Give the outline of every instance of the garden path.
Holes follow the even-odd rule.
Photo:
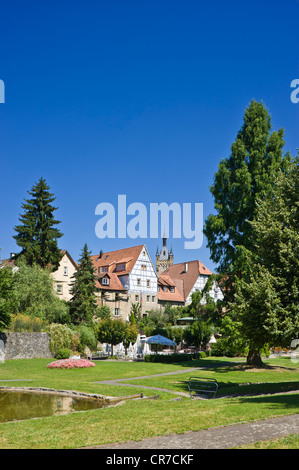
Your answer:
[[[89,447],[89,449],[167,449],[180,449],[184,450],[191,449],[227,449],[248,444],[252,444],[256,442],[281,438],[293,434],[299,434],[299,414],[295,414],[269,419],[217,427],[211,428],[205,430],[185,432],[184,434],[175,434],[144,439],[140,441],[131,441],[123,443],[116,443]]]

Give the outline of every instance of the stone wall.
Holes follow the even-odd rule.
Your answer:
[[[0,333],[0,338],[4,343],[4,355],[5,360],[26,358],[24,359],[35,358],[52,358],[53,356],[50,350],[50,338],[48,333],[26,332],[10,332],[8,333]]]

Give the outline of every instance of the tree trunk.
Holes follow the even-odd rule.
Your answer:
[[[251,365],[261,367],[264,365],[261,358],[259,351],[256,349],[250,349],[247,358],[247,365]]]

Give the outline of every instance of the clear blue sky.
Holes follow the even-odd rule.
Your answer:
[[[101,202],[116,203],[118,194],[126,194],[128,203],[141,202],[149,207],[150,202],[200,202],[204,204],[204,218],[213,211],[213,200],[209,189],[221,158],[229,156],[231,146],[241,125],[245,109],[252,99],[263,100],[272,115],[273,129],[285,128],[286,149],[294,156],[299,145],[299,104],[290,102],[291,81],[299,77],[299,39],[298,32],[299,2],[295,0],[282,1],[266,0],[207,1],[199,0],[109,0],[87,0],[17,1],[1,2],[0,55],[0,77],[5,83],[5,103],[0,105],[0,245],[3,259],[19,249],[12,238],[26,193],[41,176],[45,178],[57,198],[57,218],[62,221],[60,228],[64,235],[60,240],[60,247],[68,250],[77,261],[85,241],[93,253],[146,243],[153,259],[159,241],[155,239],[98,239],[95,234],[95,206]],[[168,240],[173,247],[176,262],[199,259],[210,268],[215,269],[205,242],[199,250],[184,250],[184,239]]]

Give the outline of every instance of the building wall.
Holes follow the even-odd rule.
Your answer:
[[[70,285],[73,280],[72,277],[75,273],[76,269],[73,263],[70,259],[66,252],[62,258],[58,270],[52,273],[51,274],[54,280],[54,286],[56,294],[62,299],[67,301],[71,300],[72,295],[71,293],[71,289]]]
[[[209,276],[202,275],[200,274],[197,279],[188,296],[186,300],[185,304],[187,304],[191,303],[191,294],[194,292],[199,290],[202,291],[209,277]],[[221,290],[218,285],[214,282],[212,288],[209,293],[210,296],[215,300],[221,300],[223,299],[223,295]]]
[[[110,308],[113,318],[122,318],[125,322],[129,318],[131,311],[132,305],[139,303],[141,304],[141,313],[144,314],[149,310],[158,309],[158,287],[157,283],[158,277],[147,250],[146,246],[144,246],[132,270],[129,274],[123,276],[119,275],[119,278],[127,292],[127,293],[107,292],[104,296],[99,293],[99,304],[106,305]]]
[[[141,303],[141,312],[144,313],[149,310],[156,309],[158,308],[158,277],[146,247],[143,248],[129,276],[129,285],[130,303]]]

